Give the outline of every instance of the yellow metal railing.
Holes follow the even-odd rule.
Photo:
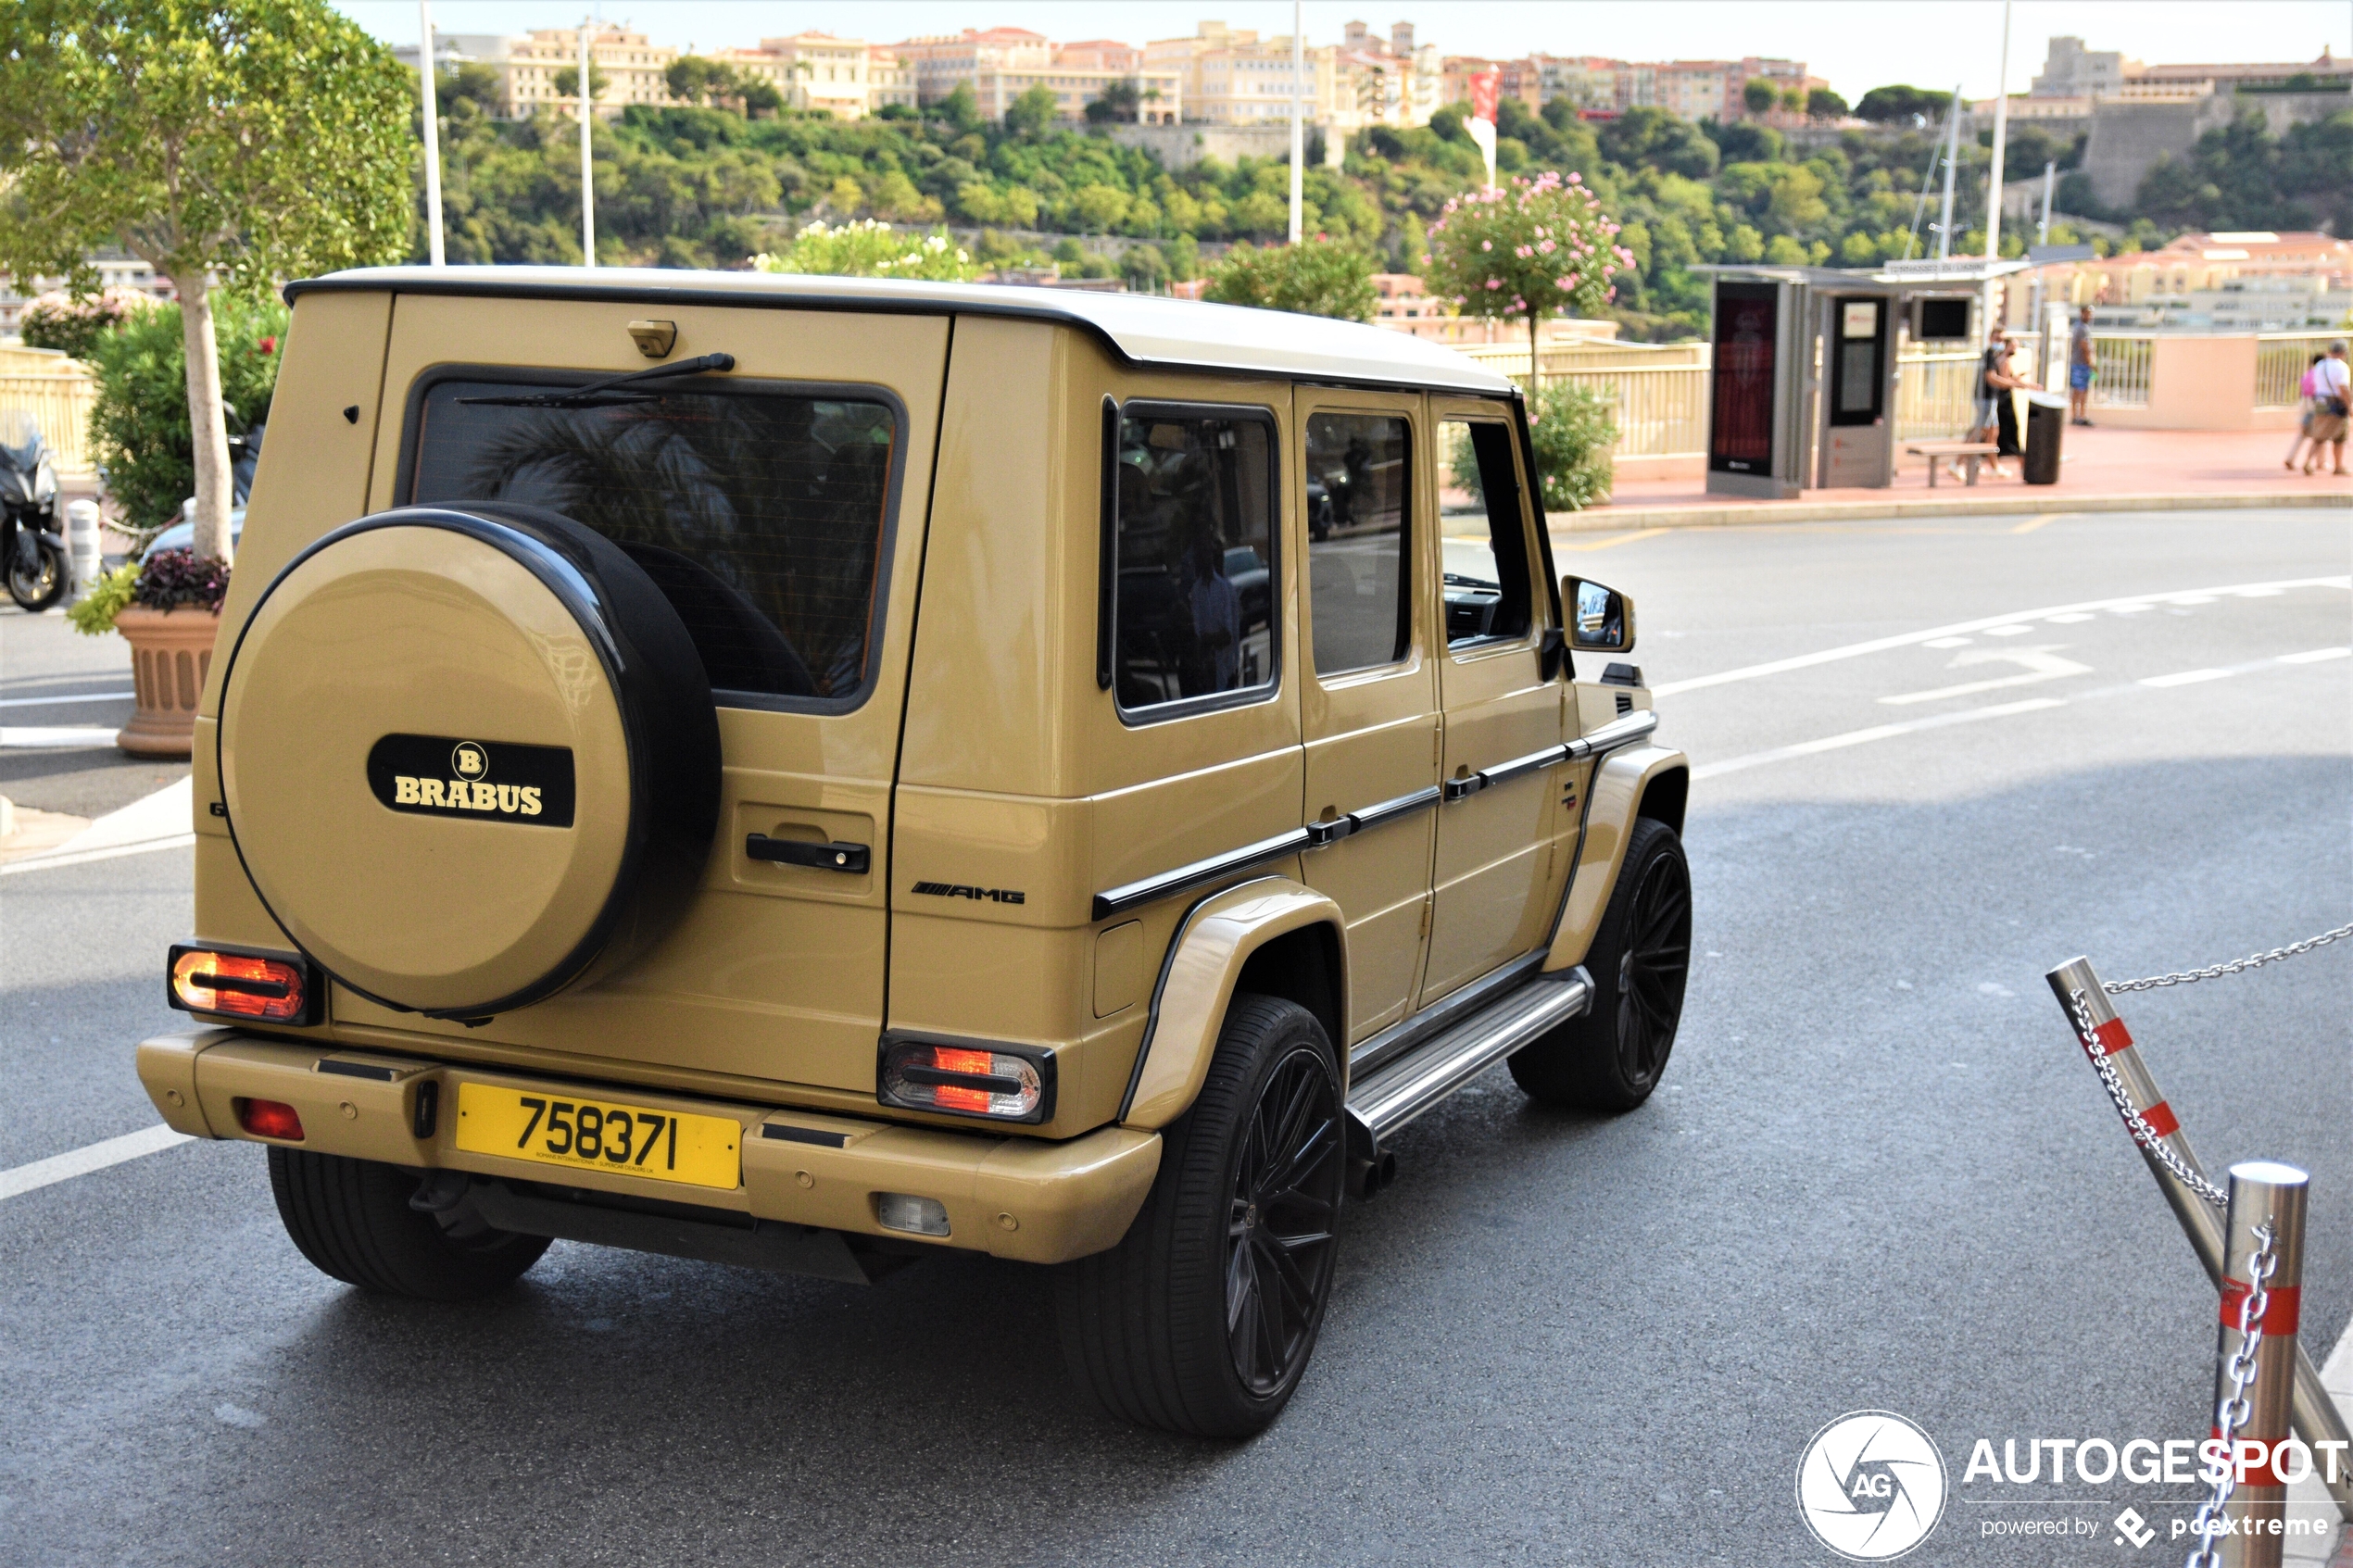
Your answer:
[[[88,432],[90,412],[96,397],[94,381],[77,361],[57,359],[61,369],[19,370],[14,363],[0,363],[0,410],[27,412],[38,422],[61,473],[86,475],[95,469]]]
[[[1928,437],[1958,438],[1974,424],[1976,394],[1982,357],[1976,352],[1916,352],[1899,356],[1894,437],[1900,442]]]

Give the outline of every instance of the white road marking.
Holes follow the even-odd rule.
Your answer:
[[[2145,613],[2154,608],[2154,605],[2146,602],[2134,602],[2115,605],[2108,607],[2109,613],[2120,615],[2128,615]]]
[[[2122,605],[2148,608],[2151,596],[2082,601],[1994,616],[1858,643],[1661,684],[1653,688],[1655,696],[1662,697],[1733,683],[1779,674],[1896,648],[1924,645],[1935,638],[1978,633],[1993,627],[2022,621],[2045,621],[2061,614],[2116,609]],[[2302,587],[2353,588],[2353,576],[2338,575],[2184,591],[2254,596]]]
[[[2009,624],[1987,628],[1985,635],[1995,636],[2011,636],[2028,633],[2035,629],[2030,624]]]
[[[0,865],[0,875],[10,875],[191,846],[193,842],[193,780],[185,777],[96,821],[75,836],[49,851]]]
[[[0,727],[0,748],[69,748],[83,749],[110,748],[115,746],[120,728],[80,726],[32,727]]]
[[[2167,688],[2228,678],[2234,671],[2218,668],[2207,668],[2140,679],[2139,684],[2150,687]]]
[[[0,1201],[195,1140],[159,1123],[154,1126],[0,1172]]]
[[[1881,697],[1877,700],[1883,705],[1905,705],[1969,695],[2092,672],[2091,667],[2057,657],[2056,649],[2069,645],[2052,645],[2045,646],[1972,649],[1956,655],[1948,668],[1957,669],[1994,662],[2015,663],[2026,667],[2027,673],[1965,683],[1934,689]]]
[[[38,706],[65,705],[119,700],[131,700],[135,698],[135,692],[109,692],[74,696],[62,696],[0,699],[0,709],[6,709]]]
[[[1944,649],[1967,646],[1972,642],[1971,638],[1960,636],[1932,638],[1920,646],[1934,649]]]
[[[2073,624],[2090,621],[2097,619],[2094,615],[2079,612],[2072,612],[2043,618],[2052,624]]]
[[[1769,763],[1843,748],[1946,726],[2067,706],[2064,699],[2045,697],[1993,706],[1871,727],[1694,767],[1692,776],[1696,780],[1710,778]]]
[[[2281,656],[2278,662],[2292,665],[2318,662],[2353,656],[2353,647],[2338,646],[2311,650],[2296,654]]]

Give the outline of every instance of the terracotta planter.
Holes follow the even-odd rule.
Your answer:
[[[114,627],[131,643],[138,711],[119,734],[117,744],[124,753],[140,758],[186,759],[191,756],[194,724],[220,624],[219,613],[186,609],[162,610],[131,605],[118,614]]]

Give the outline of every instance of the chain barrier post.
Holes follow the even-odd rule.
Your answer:
[[[2200,1543],[2188,1561],[2192,1568],[2281,1568],[2284,1551],[2286,1483],[2283,1468],[2292,1468],[2289,1436],[2308,1176],[2292,1166],[2252,1160],[2231,1167],[2223,1287],[2221,1305],[2213,1437],[2221,1441],[2223,1470],[2192,1527]]]
[[[2224,1279],[2224,1231],[2219,1212],[2228,1196],[2209,1180],[2108,997],[2110,994],[2086,958],[2079,957],[2047,972],[2046,978],[2079,1043],[2103,1084],[2210,1280],[2221,1289]],[[2319,1473],[2345,1522],[2353,1525],[2353,1434],[2301,1343],[2293,1346],[2292,1426],[2310,1445],[2339,1444]]]

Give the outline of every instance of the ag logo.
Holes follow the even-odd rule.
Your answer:
[[[479,780],[488,773],[487,749],[479,743],[461,742],[452,750],[450,763],[453,774],[459,778],[470,781]]]
[[[1946,1499],[1946,1474],[1941,1455],[1925,1432],[1906,1418],[1883,1411],[1848,1412],[1815,1434],[1801,1458],[1796,1481],[1797,1503],[1809,1528],[1830,1549],[1854,1561],[1877,1562],[1900,1557],[1924,1539],[1938,1523]]]

